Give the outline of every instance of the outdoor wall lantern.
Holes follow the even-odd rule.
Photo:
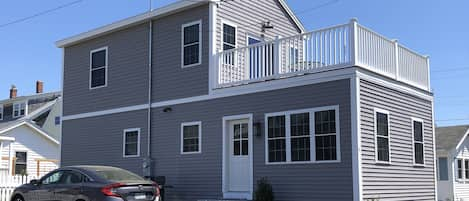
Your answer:
[[[164,111],[162,112],[167,113],[172,111],[172,108],[171,107],[167,107],[162,110]]]

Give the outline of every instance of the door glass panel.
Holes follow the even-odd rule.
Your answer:
[[[242,140],[242,154],[243,156],[247,156],[248,154],[248,140]]]
[[[247,139],[248,137],[248,124],[242,124],[242,131],[241,129],[242,133],[242,137],[243,139]]]
[[[235,124],[234,127],[234,139],[239,139],[240,137],[240,125],[239,124]]]
[[[239,140],[235,140],[233,143],[234,152],[234,156],[238,156],[241,155],[240,152],[240,142]]]

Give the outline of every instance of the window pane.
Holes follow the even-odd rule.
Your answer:
[[[101,68],[101,69],[92,70],[91,75],[91,87],[94,88],[92,87],[104,86],[106,81],[106,70],[105,68]]]
[[[196,25],[189,26],[184,28],[184,45],[195,43],[195,42],[199,42],[199,24],[194,24]]]
[[[468,179],[469,177],[469,160],[464,160],[465,168],[465,178]]]
[[[240,136],[244,139],[247,139],[248,137],[248,124],[242,124],[241,127],[242,125],[241,135],[243,136]]]
[[[414,121],[413,123],[414,135],[414,140],[418,142],[423,142],[423,130],[422,128],[423,126],[421,122]]]
[[[101,67],[106,66],[106,50],[102,50],[97,52],[92,53],[92,69]]]
[[[442,158],[438,158],[438,168],[439,176],[439,180],[446,181],[448,180],[448,165],[447,158],[441,157]]]
[[[389,149],[388,142],[389,144],[388,138],[381,137],[377,137],[377,141],[378,155],[378,161],[389,161]]]
[[[189,126],[184,126],[183,129],[183,152],[198,152],[199,150],[199,125],[191,125]]]
[[[228,50],[236,48],[235,47],[235,46],[227,44],[224,44],[223,46],[223,50]],[[231,58],[234,59],[234,57]]]
[[[138,131],[134,131],[130,132],[126,132],[126,143],[137,143],[138,141]]]
[[[184,47],[184,65],[186,65],[195,64],[199,62],[199,44],[197,43],[198,44],[191,45]]]
[[[27,153],[25,152],[16,152],[16,161],[17,165],[19,163],[26,163],[27,161]]]
[[[292,138],[291,141],[291,160],[294,161],[310,161],[310,138],[308,137],[305,137],[301,138]]]
[[[240,152],[241,154],[240,147],[240,141],[236,140],[237,141],[233,141],[233,145],[234,155],[237,156],[241,155]]]
[[[303,113],[301,114],[295,114],[291,115],[291,121],[290,119],[291,125],[291,136],[309,136],[310,134],[310,130],[309,113]]]
[[[377,135],[384,136],[388,136],[388,115],[386,114],[381,113],[377,112],[376,114],[377,130]]]
[[[74,184],[81,183],[83,178],[82,175],[79,174],[71,171],[66,171],[62,176],[59,182],[61,184]]]
[[[248,155],[248,140],[243,140],[241,141],[242,143],[242,155]]]
[[[281,137],[285,137],[285,116],[277,116],[273,117],[269,117],[268,120],[268,137],[271,138]]]
[[[463,178],[462,167],[462,159],[458,159],[457,162],[458,178],[461,179]]]
[[[336,136],[334,135],[330,135],[328,136],[317,136],[315,137],[316,143],[316,160],[318,161],[331,160],[337,160],[336,143]]]
[[[130,144],[126,144],[126,146],[125,155],[130,156],[136,155],[138,154],[137,152],[137,148],[138,148],[136,143],[128,143]]]
[[[286,151],[285,146],[286,142],[285,139],[277,139],[275,140],[269,140],[268,143],[269,158],[269,162],[285,162],[286,160]]]
[[[325,134],[334,133],[336,132],[335,115],[335,110],[328,110],[330,111],[325,111],[315,112],[315,133],[318,134]]]
[[[233,45],[231,46],[234,47],[235,45],[236,38],[235,33],[235,27],[234,27],[224,24],[223,27],[223,42],[229,44]],[[225,48],[224,50],[226,50]]]
[[[53,184],[58,182],[61,177],[63,173],[63,171],[58,171],[60,172],[56,172],[46,178],[42,180],[42,184]]]
[[[416,143],[414,144],[415,156],[414,154],[415,159],[415,163],[418,164],[424,164],[424,160],[423,145],[422,143]]]

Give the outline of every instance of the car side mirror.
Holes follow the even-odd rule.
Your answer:
[[[39,183],[39,181],[35,179],[34,179],[29,182],[29,183],[33,185],[38,185]]]

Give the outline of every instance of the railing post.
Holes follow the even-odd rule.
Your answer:
[[[214,70],[216,71],[214,73],[215,77],[213,85],[214,83],[215,88],[218,88],[220,84],[221,80],[220,69],[222,66],[221,62],[220,61],[221,53],[220,51],[216,51],[214,58],[215,68]]]
[[[274,43],[274,70],[273,74],[276,76],[280,74],[281,59],[281,55],[280,50],[281,52],[280,42],[280,38],[281,37],[277,36]]]
[[[426,86],[428,91],[432,90],[431,89],[431,84],[430,73],[431,75],[430,66],[430,56],[426,55],[425,58],[426,56],[427,72],[427,86]]]
[[[399,81],[400,79],[399,72],[400,74],[399,59],[399,46],[398,41],[399,40],[395,39],[393,41],[394,46],[395,62],[395,79]]]
[[[352,18],[350,21],[350,53],[351,65],[355,66],[358,65],[358,43],[358,22],[357,18]]]

